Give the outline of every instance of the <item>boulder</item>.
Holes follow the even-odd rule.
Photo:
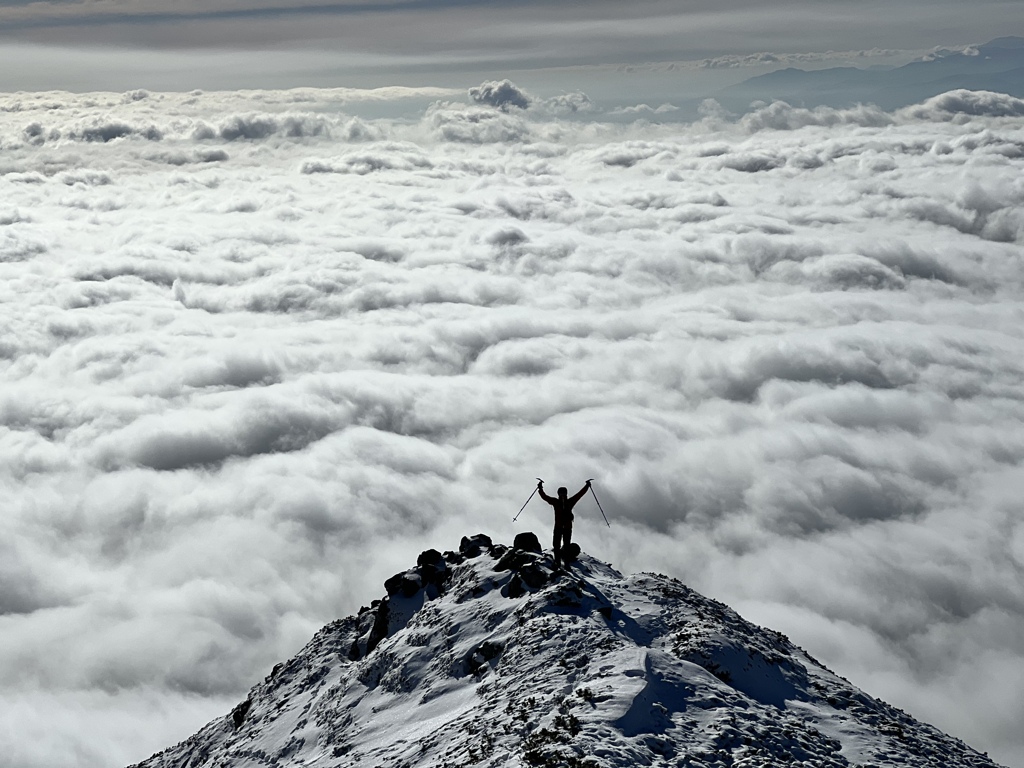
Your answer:
[[[465,661],[465,666],[467,670],[478,675],[482,673],[491,661],[499,657],[504,650],[504,646],[500,643],[489,641],[485,642],[469,653]]]
[[[546,584],[549,579],[550,572],[537,563],[530,563],[521,567],[518,572],[524,583],[532,590],[538,589]]]
[[[383,600],[377,610],[372,627],[366,641],[366,652],[367,656],[387,635],[390,617],[390,605],[388,600]]]
[[[232,720],[235,730],[238,730],[243,724],[252,704],[252,700],[248,698],[240,703],[232,710],[231,714]]]
[[[384,587],[389,597],[396,594],[401,590],[401,582],[405,575],[405,572],[400,572],[386,579],[384,583]]]
[[[421,575],[414,571],[410,571],[403,574],[401,585],[401,593],[406,597],[413,597],[423,586],[423,579]]]
[[[495,558],[499,558],[505,554],[509,549],[509,547],[503,544],[494,544],[490,549],[491,556]]]
[[[517,572],[502,589],[503,596],[514,599],[519,597],[527,592],[526,586],[520,575]]]
[[[517,571],[524,566],[535,563],[541,560],[543,557],[535,553],[517,549],[512,549],[505,552],[497,561],[495,565],[495,570],[501,571],[510,570]]]
[[[423,585],[423,577],[415,570],[411,570],[396,574],[385,581],[384,586],[388,596],[392,596],[400,594],[406,597],[410,597],[416,594]]]
[[[479,556],[485,549],[489,550],[492,544],[490,537],[482,533],[471,537],[462,537],[460,544],[460,553],[470,558]]]
[[[424,566],[422,569],[422,578],[426,584],[436,586],[439,594],[441,589],[448,578],[450,572],[446,564],[443,560],[440,564],[433,566]]]
[[[456,565],[465,561],[465,557],[462,553],[454,551],[446,551],[444,554],[444,559],[448,565]]]
[[[444,556],[437,549],[429,549],[420,553],[417,559],[417,566],[424,566],[429,565],[433,566],[444,562]]]
[[[561,550],[562,558],[564,562],[569,563],[573,562],[578,559],[578,558],[581,553],[581,549],[579,545],[575,543],[571,543]]]
[[[538,538],[535,533],[527,531],[517,534],[514,539],[513,546],[514,549],[538,553],[542,553],[542,548]]]

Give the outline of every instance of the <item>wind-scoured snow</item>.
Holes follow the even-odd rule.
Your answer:
[[[624,575],[586,554],[567,571],[556,571],[547,553],[495,545],[482,535],[463,540],[459,552],[424,552],[417,567],[387,580],[388,597],[322,629],[296,657],[278,666],[234,710],[175,747],[154,756],[136,768],[307,766],[326,767],[563,766],[570,768],[654,765],[705,768],[790,766],[841,768],[845,766],[996,766],[985,755],[851,686],[778,633],[752,625],[721,603],[703,597],[675,579],[655,574]]]

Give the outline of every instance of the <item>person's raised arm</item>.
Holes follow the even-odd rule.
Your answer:
[[[574,504],[580,500],[585,494],[590,487],[591,483],[589,479],[582,488],[573,496],[570,499],[571,504]]]
[[[543,482],[539,482],[537,487],[539,495],[544,501],[552,505],[556,504],[555,503],[556,499],[546,494],[543,489]]]

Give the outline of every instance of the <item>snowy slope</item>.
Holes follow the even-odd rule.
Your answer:
[[[992,761],[958,741],[865,694],[819,664],[781,634],[752,625],[721,604],[697,594],[676,580],[650,573],[624,577],[609,566],[585,555],[566,573],[553,571],[551,559],[518,539],[520,549],[494,545],[483,535],[463,540],[459,552],[424,552],[416,568],[387,580],[388,598],[323,628],[296,657],[280,665],[233,710],[187,740],[138,765],[146,767],[386,766],[396,768],[460,766],[745,766],[995,766]]]

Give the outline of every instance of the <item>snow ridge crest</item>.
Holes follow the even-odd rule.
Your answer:
[[[457,766],[603,768],[638,765],[719,768],[934,766],[998,768],[987,756],[851,686],[778,633],[752,625],[723,604],[702,596],[676,580],[656,574],[624,575],[584,554],[565,571],[556,568],[533,534],[520,534],[510,548],[481,534],[463,538],[458,551],[421,553],[416,566],[385,581],[386,596],[352,616],[328,624],[292,659],[279,665],[229,714],[212,722],[190,738],[138,764],[137,768],[275,767],[340,768],[453,768]]]

